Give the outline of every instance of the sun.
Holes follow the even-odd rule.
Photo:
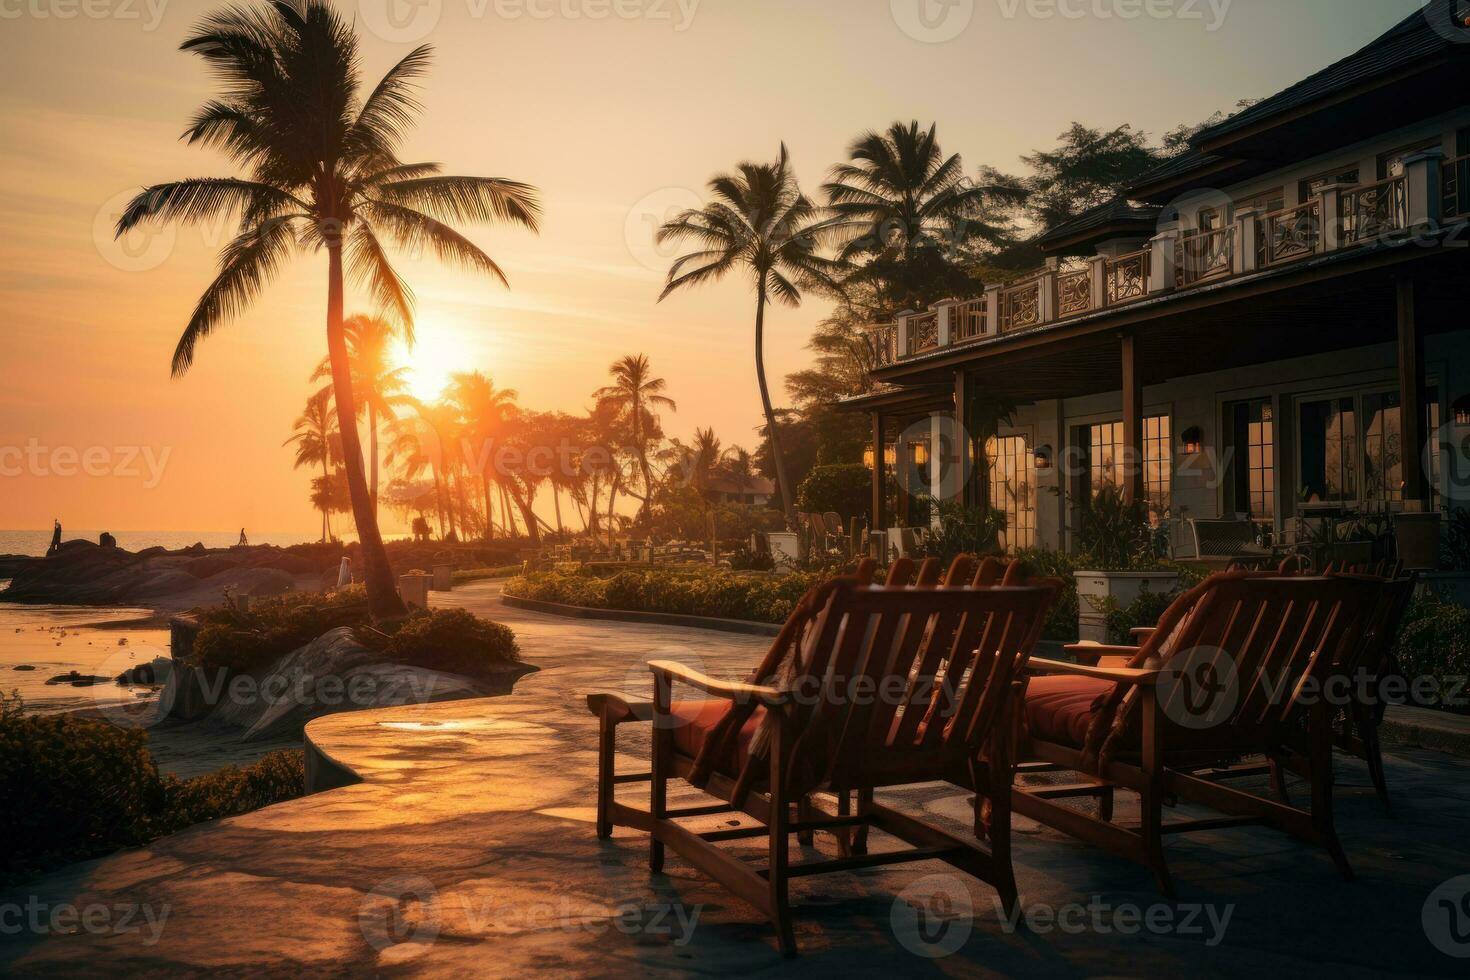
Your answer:
[[[411,350],[400,345],[398,355],[399,361],[407,370],[407,388],[415,398],[427,403],[436,401],[442,397],[454,372],[468,370],[463,363],[463,352],[452,342],[446,331],[420,327],[416,332],[416,341]]]

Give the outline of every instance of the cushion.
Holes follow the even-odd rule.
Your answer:
[[[1057,674],[1034,676],[1027,685],[1024,715],[1028,733],[1034,739],[1058,743],[1078,748],[1085,747],[1086,735],[1093,718],[1115,686],[1114,682],[1092,678]]]
[[[696,759],[716,725],[732,708],[732,703],[724,700],[676,701],[670,705],[673,718],[673,739],[677,753]],[[756,707],[742,728],[737,739],[720,757],[713,760],[713,768],[728,775],[736,775],[749,757],[751,741],[764,719],[765,707]]]

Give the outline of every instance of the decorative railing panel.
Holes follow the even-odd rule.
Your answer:
[[[1057,317],[1065,317],[1084,313],[1093,309],[1092,294],[1093,274],[1091,268],[1058,275],[1057,282]]]
[[[1260,224],[1262,239],[1260,246],[1260,263],[1267,266],[1300,259],[1316,253],[1321,233],[1320,201],[1314,199],[1307,203],[1266,215]]]
[[[1453,160],[1447,161],[1442,172],[1443,191],[1442,210],[1445,217],[1470,217],[1470,154]]]
[[[1142,298],[1148,294],[1151,253],[1148,249],[1107,260],[1105,267],[1106,302],[1110,306]]]
[[[1002,290],[1000,297],[1000,331],[1004,332],[1036,325],[1041,322],[1041,279],[1033,279],[1027,282]]]
[[[908,318],[908,346],[907,355],[912,356],[937,348],[939,344],[938,317],[937,313],[926,313]]]
[[[1403,176],[1346,191],[1342,198],[1342,223],[1344,243],[1355,244],[1379,238],[1385,234],[1406,229],[1408,222],[1407,213],[1407,183]]]
[[[987,305],[985,299],[977,299],[958,304],[951,309],[951,342],[960,343],[980,338],[987,332]]]
[[[1231,274],[1233,268],[1234,228],[1223,228],[1199,232],[1181,239],[1178,244],[1176,266],[1178,285],[1185,286]]]
[[[895,323],[873,325],[869,328],[868,337],[875,367],[885,367],[898,361],[898,329]]]

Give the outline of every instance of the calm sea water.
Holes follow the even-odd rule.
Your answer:
[[[125,703],[155,697],[153,690],[120,685],[110,680],[89,686],[74,686],[69,683],[47,684],[48,680],[69,672],[113,678],[129,668],[168,654],[169,635],[166,629],[129,627],[98,629],[96,625],[150,616],[150,610],[131,608],[101,608],[53,605],[15,605],[0,603],[0,693],[19,692],[29,712],[43,713]]]

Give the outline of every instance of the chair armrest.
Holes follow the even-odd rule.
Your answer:
[[[596,692],[586,696],[587,707],[592,714],[602,718],[606,712],[614,725],[632,721],[641,722],[652,721],[653,705],[651,701],[640,699],[629,699],[624,695],[614,692]]]
[[[1143,686],[1156,685],[1165,672],[1160,669],[1146,669],[1119,667],[1104,667],[1070,663],[1042,658],[1032,657],[1027,660],[1027,668],[1043,672],[1067,674]]]
[[[1096,665],[1102,657],[1113,657],[1130,658],[1138,652],[1138,647],[1101,644],[1090,642],[1067,644],[1064,649],[1076,657],[1078,662],[1087,665]]]
[[[757,702],[768,707],[775,707],[788,703],[791,699],[790,694],[772,687],[738,682],[719,681],[676,662],[666,661],[653,661],[648,664],[650,670],[655,674],[687,685],[718,698],[735,702]]]
[[[1130,629],[1130,635],[1138,640],[1144,640],[1157,630],[1157,626],[1141,626]]]

